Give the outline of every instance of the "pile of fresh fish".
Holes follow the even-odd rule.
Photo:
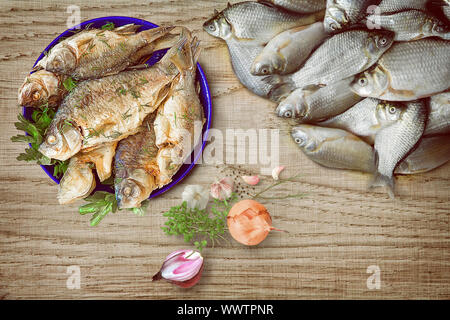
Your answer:
[[[211,35],[225,40],[229,50],[233,69],[241,83],[254,93],[278,103],[275,112],[279,117],[295,119],[298,125],[292,128],[292,136],[295,142],[311,160],[326,167],[373,173],[374,177],[371,187],[386,186],[390,196],[394,197],[394,174],[414,174],[432,170],[450,160],[450,30],[450,0],[262,0],[233,3],[204,23],[204,30]]]
[[[57,44],[35,67],[35,72],[28,76],[19,90],[19,103],[24,106],[35,107],[45,103],[57,108],[56,114],[47,130],[39,151],[50,159],[71,160],[59,186],[58,199],[61,205],[88,196],[96,186],[95,171],[102,182],[114,174],[115,193],[119,208],[136,208],[157,188],[169,183],[184,161],[189,157],[201,136],[204,121],[203,108],[199,100],[196,78],[196,63],[200,53],[199,42],[187,29],[180,27],[161,27],[138,32],[139,25],[126,25],[112,30],[89,29],[79,32]],[[155,50],[170,48],[161,60],[153,66],[143,64]],[[69,90],[62,84],[69,78],[77,85]]]

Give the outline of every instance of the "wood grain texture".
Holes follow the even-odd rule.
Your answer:
[[[366,299],[431,298],[450,299],[450,257],[449,216],[450,164],[429,173],[397,179],[398,198],[392,202],[382,191],[366,192],[370,176],[358,173],[330,170],[315,165],[300,152],[289,137],[290,123],[274,116],[272,103],[255,96],[242,87],[233,74],[225,44],[202,31],[202,23],[217,9],[225,8],[227,1],[214,0],[192,1],[42,1],[1,1],[0,6],[0,236],[0,298],[11,299],[33,298],[40,299],[104,298],[185,299],[195,298],[252,299],[345,298]],[[161,214],[179,201],[184,185],[200,184],[206,187],[217,177],[221,177],[221,166],[199,165],[188,178],[167,193],[153,200],[146,217],[139,217],[127,212],[109,216],[96,228],[88,227],[88,218],[77,213],[79,203],[61,207],[56,200],[56,186],[38,166],[16,161],[16,157],[24,146],[8,140],[17,132],[13,125],[17,112],[17,89],[39,54],[52,39],[66,29],[67,5],[80,5],[82,20],[109,15],[120,15],[138,17],[161,25],[174,24],[187,26],[199,37],[204,47],[200,62],[208,77],[214,99],[213,127],[222,130],[229,128],[280,128],[280,163],[286,166],[285,177],[301,172],[299,182],[280,186],[276,194],[305,192],[307,196],[303,199],[268,201],[264,202],[271,213],[275,226],[290,233],[273,233],[260,245],[254,248],[243,247],[235,242],[219,245],[214,249],[205,249],[205,272],[200,284],[190,290],[181,290],[164,282],[152,283],[151,276],[157,272],[164,257],[175,249],[185,247],[182,239],[166,236],[160,229],[165,220]],[[77,264],[81,269],[81,290],[66,289],[66,268]],[[381,290],[368,290],[366,268],[375,264],[381,268]],[[259,174],[258,165],[243,167]],[[271,179],[266,176],[261,185],[268,185]]]

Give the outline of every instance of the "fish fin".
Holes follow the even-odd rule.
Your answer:
[[[291,81],[289,77],[285,76],[277,75],[271,75],[263,78],[262,77],[262,81],[270,85],[271,89],[268,95],[270,99],[276,102],[281,102],[281,100],[287,97],[290,93],[296,89],[293,82]]]
[[[258,3],[265,5],[269,7],[272,7],[278,9],[283,9],[279,7],[278,7],[271,2],[267,0],[257,0]]]
[[[183,41],[178,42],[176,48],[176,52],[170,57],[170,61],[174,64],[181,74],[185,74],[189,70],[194,70],[195,66],[192,48],[194,41],[197,38],[192,39],[190,33],[186,34],[183,29],[181,40]]]
[[[390,198],[393,199],[395,198],[394,189],[394,177],[389,177],[385,175],[383,175],[378,172],[376,172],[372,181],[369,188],[370,189],[377,187],[387,187],[387,191]]]
[[[136,31],[142,26],[140,25],[132,24],[128,24],[116,28],[113,30],[116,34],[127,35],[136,33]]]
[[[179,38],[179,35],[177,34],[167,33],[167,34],[158,39],[153,43],[154,47],[153,46],[153,51],[155,51],[172,47],[173,46],[176,44]]]
[[[308,85],[302,88],[303,91],[307,91],[310,94],[315,92],[324,87],[323,85],[317,85],[311,84],[313,85]]]
[[[147,30],[145,30],[139,33],[148,43],[151,43],[164,36],[165,36],[176,27],[174,26],[170,26],[166,27],[159,27]]]

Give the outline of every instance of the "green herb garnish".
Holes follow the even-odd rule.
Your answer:
[[[113,22],[108,22],[100,28],[103,30],[108,30],[110,31],[115,29],[115,26]]]
[[[232,202],[237,199],[237,195],[233,194],[229,199],[222,201],[214,199],[214,204],[211,206],[210,213],[206,210],[192,209],[188,208],[185,201],[181,205],[172,207],[169,211],[162,215],[168,218],[162,230],[168,235],[184,236],[184,242],[191,243],[200,251],[207,246],[209,240],[214,245],[215,241],[226,240],[223,236],[226,229],[226,218],[232,206]]]
[[[16,160],[29,162],[33,161],[40,165],[54,165],[54,171],[53,175],[56,177],[62,176],[67,168],[68,161],[62,161],[48,158],[37,150],[43,141],[46,131],[55,115],[55,110],[48,108],[48,104],[44,104],[32,112],[32,120],[27,120],[22,114],[18,114],[18,120],[20,121],[15,123],[15,127],[19,130],[24,131],[27,135],[18,135],[11,137],[11,142],[22,142],[29,143],[31,147],[25,149],[25,153],[20,153]]]
[[[92,214],[90,221],[90,225],[94,226],[98,225],[101,220],[109,213],[115,213],[119,210],[117,205],[117,201],[114,194],[107,192],[102,191],[98,191],[83,200],[89,202],[89,203],[79,207],[79,213],[82,215],[88,214]],[[141,203],[141,208],[131,208],[126,210],[133,212],[137,215],[143,216],[150,200],[146,200]]]
[[[64,88],[69,92],[70,92],[77,86],[77,82],[72,79],[71,77],[68,77],[63,83]]]

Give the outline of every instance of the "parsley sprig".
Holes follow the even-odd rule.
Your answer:
[[[27,120],[22,114],[18,114],[18,122],[14,122],[17,129],[26,133],[25,135],[21,135],[21,134],[11,137],[11,142],[22,142],[29,143],[30,147],[25,149],[25,153],[20,153],[16,160],[29,162],[34,161],[38,164],[43,165],[54,165],[54,171],[53,175],[56,177],[62,176],[67,168],[68,164],[68,161],[62,161],[48,158],[38,151],[39,146],[43,141],[46,131],[55,115],[55,111],[47,106],[49,104],[45,104],[34,110],[31,116],[32,120]]]
[[[183,202],[181,205],[172,207],[169,211],[162,215],[168,218],[162,230],[168,235],[183,236],[185,242],[192,244],[200,251],[207,246],[209,240],[214,247],[215,241],[228,240],[223,236],[226,230],[226,218],[233,202],[238,198],[236,194],[232,194],[231,198],[221,201],[216,199],[210,208],[210,212],[206,209],[200,210],[195,208],[193,209],[187,207],[187,203]]]

